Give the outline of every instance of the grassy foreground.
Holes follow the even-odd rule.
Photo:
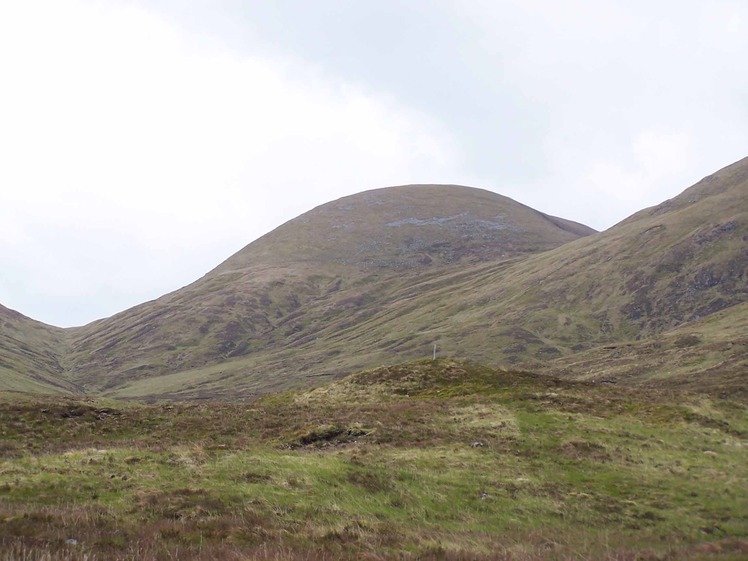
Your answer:
[[[279,394],[256,402],[142,404],[9,396],[0,397],[0,561],[68,559],[107,560],[309,560],[332,559],[517,560],[735,560],[748,558],[748,408],[740,402],[557,381],[528,374],[504,372],[441,359],[369,371],[309,392]]]

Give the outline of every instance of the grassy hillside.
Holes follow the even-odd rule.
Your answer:
[[[89,325],[63,332],[69,351],[62,354],[59,331],[44,331],[49,374],[62,365],[66,377],[88,393],[130,398],[236,398],[313,385],[371,367],[431,356],[435,344],[442,355],[584,379],[613,378],[620,384],[682,385],[711,392],[744,391],[745,337],[743,327],[748,287],[748,159],[744,159],[702,180],[673,199],[640,212],[603,233],[592,234],[583,226],[545,215],[491,192],[455,186],[407,186],[366,192],[318,207],[254,242],[196,282],[173,293]]]
[[[421,269],[441,264],[453,264],[464,261],[476,262],[543,251],[596,232],[585,225],[546,215],[508,198],[486,190],[454,185],[409,185],[372,190],[346,197],[320,206],[289,222],[244,248],[210,273],[209,277],[236,271],[252,271],[259,266],[284,265],[291,263],[342,264],[370,270]]]
[[[254,394],[319,383],[371,366],[430,356],[435,343],[442,354],[494,364],[515,364],[527,369],[589,379],[614,376],[619,383],[682,384],[718,393],[721,386],[743,392],[745,368],[745,303],[748,298],[748,245],[748,160],[744,160],[702,181],[673,200],[644,211],[603,233],[589,236],[538,254],[450,267],[432,267],[424,270],[376,271],[352,281],[338,269],[327,267],[323,276],[318,268],[288,270],[267,289],[255,288],[258,276],[241,277],[255,299],[244,315],[231,316],[237,308],[215,307],[214,313],[237,323],[270,308],[264,328],[247,338],[239,328],[223,361],[207,361],[165,376],[123,376],[106,390],[120,396],[211,397]],[[707,330],[699,344],[682,346],[680,337],[701,329]],[[210,292],[213,298],[237,299],[233,288]],[[226,272],[198,286],[205,287],[235,273]],[[207,337],[194,339],[197,348],[213,339]],[[190,288],[174,296],[185,299]],[[163,330],[154,329],[154,336],[163,336]]]
[[[266,368],[285,360],[279,355],[325,337],[319,330],[354,330],[364,325],[350,323],[351,315],[376,314],[397,301],[400,287],[412,292],[426,280],[488,261],[502,261],[555,247],[593,231],[587,227],[543,214],[495,193],[466,187],[418,185],[370,191],[328,203],[297,218],[251,244],[197,282],[171,294],[72,332],[71,368],[74,379],[90,390],[114,391],[130,382],[193,369],[202,370],[237,358],[244,373],[257,365]],[[300,361],[295,372],[283,371],[298,384],[301,370],[308,367]],[[321,344],[322,354],[340,352]],[[266,381],[267,389],[275,386],[272,380]],[[235,384],[224,384],[226,391]]]
[[[596,381],[600,383],[677,388],[710,393],[714,395],[748,401],[748,386],[745,381],[748,370],[748,303],[743,303],[711,315],[699,321],[688,323],[681,327],[650,338],[615,344],[605,345],[547,362],[540,370],[546,374],[557,376]]]
[[[312,391],[277,395],[256,402],[152,405],[69,400],[0,401],[0,558],[4,561],[53,559],[124,560],[208,559],[325,560],[337,559],[510,560],[739,560],[748,555],[748,412],[743,404],[703,396],[616,388],[557,380],[447,360],[419,362],[367,371]]]
[[[0,305],[0,391],[11,391],[41,393],[70,393],[76,391],[76,386],[68,380],[65,372],[64,359],[67,349],[67,339],[65,331],[30,319],[17,312]]]

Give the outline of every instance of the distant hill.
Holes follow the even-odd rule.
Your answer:
[[[703,180],[674,199],[642,211],[604,232],[527,259],[513,266],[509,273],[513,280],[496,289],[487,283],[486,288],[496,303],[487,307],[487,315],[499,313],[533,334],[569,351],[603,342],[640,339],[675,328],[748,301],[748,159],[744,159]],[[550,351],[536,357],[546,360]]]
[[[15,311],[0,305],[0,391],[15,391],[41,393],[52,393],[76,391],[76,386],[67,380],[63,363],[63,358],[66,353],[66,334],[63,329],[52,327],[30,319]]]
[[[368,191],[320,206],[255,241],[191,285],[121,313],[80,328],[44,331],[44,346],[58,361],[38,363],[38,368],[91,392],[126,397],[234,397],[317,383],[359,370],[432,355],[434,344],[439,354],[496,365],[507,364],[569,377],[605,379],[607,383],[671,384],[712,391],[725,381],[737,388],[745,362],[745,333],[738,328],[748,300],[748,158],[702,180],[673,199],[636,214],[601,234],[569,221],[545,215],[500,195],[464,186],[414,185]],[[670,365],[646,359],[643,349],[657,340],[662,349],[675,349]],[[704,332],[688,340],[689,325]]]
[[[252,271],[269,266],[286,266],[299,263],[351,266],[368,270],[412,269],[438,265],[452,265],[461,261],[477,262],[544,251],[596,232],[588,226],[546,215],[501,195],[486,190],[454,185],[409,185],[372,190],[346,197],[320,206],[292,220],[247,246],[211,272],[208,277],[236,271]]]
[[[291,221],[249,245],[190,286],[107,319],[73,331],[73,376],[76,381],[95,390],[109,391],[139,379],[220,364],[225,361],[246,357],[250,360],[242,368],[263,368],[268,355],[296,350],[302,355],[309,344],[325,337],[325,333],[345,331],[353,315],[374,314],[394,302],[396,286],[480,263],[502,261],[550,249],[594,231],[581,225],[545,215],[505,197],[487,191],[460,186],[414,185],[369,191],[325,204]],[[282,376],[292,383],[299,373],[281,374],[274,370],[270,378]],[[303,358],[294,361],[301,372],[313,367]],[[344,350],[326,349],[336,355]]]

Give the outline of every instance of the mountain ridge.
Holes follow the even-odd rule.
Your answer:
[[[264,263],[322,261],[350,265],[407,267],[432,264],[434,256],[428,255],[429,249],[448,264],[474,253],[481,257],[502,243],[501,249],[511,254],[531,252],[550,248],[577,237],[596,233],[593,229],[578,223],[544,214],[502,195],[482,189],[450,184],[412,184],[369,190],[325,203],[291,220],[249,244],[207,274],[246,268],[253,259],[262,259]],[[464,247],[454,247],[450,253],[439,252],[439,241],[458,230],[465,232],[460,236],[452,236],[448,241],[455,245],[460,237],[464,239]],[[357,243],[351,244],[344,236],[355,229]],[[372,239],[378,239],[381,245],[369,248]],[[501,237],[487,235],[496,231],[503,231]],[[509,221],[502,213],[513,213]],[[305,253],[299,256],[301,247]]]
[[[320,322],[345,315],[347,309],[375,303],[393,276],[410,278],[460,263],[473,263],[496,259],[504,260],[553,247],[578,237],[527,206],[489,191],[459,186],[412,185],[371,190],[324,204],[290,221],[245,247],[194,283],[161,298],[73,332],[73,369],[78,383],[93,384],[90,374],[107,369],[121,383],[137,378],[174,373],[180,369],[196,368],[273,348],[283,349],[304,344],[306,339],[315,339]],[[321,316],[309,326],[297,320],[302,311],[316,305]],[[580,225],[573,227],[587,234],[593,231]],[[158,353],[158,361],[149,358]]]
[[[0,390],[21,391],[38,391],[43,392],[49,389],[66,392],[75,392],[79,389],[65,377],[64,356],[67,350],[67,332],[62,328],[53,327],[27,317],[19,312],[6,307],[0,304]]]
[[[748,157],[704,179],[673,199],[639,212],[602,233],[573,222],[545,214],[485,190],[451,185],[412,185],[370,190],[321,205],[259,238],[188,286],[110,317],[57,333],[64,378],[74,387],[110,395],[180,397],[247,395],[314,383],[361,369],[430,355],[435,343],[441,352],[464,359],[568,373],[568,358],[606,344],[650,338],[746,301],[748,218]],[[578,375],[590,377],[596,368],[588,364]],[[611,368],[608,359],[599,359],[600,369]]]

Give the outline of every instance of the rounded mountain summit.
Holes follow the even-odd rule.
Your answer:
[[[71,337],[70,365],[77,383],[86,388],[125,388],[135,381],[198,369],[206,374],[205,384],[214,385],[212,364],[228,377],[226,359],[236,359],[231,366],[239,369],[242,386],[265,386],[268,368],[276,372],[323,367],[310,357],[328,336],[342,337],[356,325],[363,326],[371,314],[401,314],[404,290],[421,294],[426,275],[466,271],[472,264],[498,262],[551,249],[594,232],[586,226],[544,214],[498,194],[479,189],[449,185],[409,185],[368,191],[324,204],[288,222],[250,244],[197,281],[160,298],[75,330]],[[294,377],[277,378],[290,384]]]
[[[216,268],[214,274],[253,268],[258,265],[279,265],[291,263],[323,263],[359,266],[367,268],[410,268],[441,264],[452,264],[461,260],[480,261],[548,250],[578,238],[595,233],[593,229],[578,223],[547,215],[506,197],[486,190],[456,185],[434,185],[419,184],[376,189],[345,197],[320,206],[286,223],[247,246]]]
[[[431,355],[435,342],[449,355],[481,362],[518,364],[567,376],[591,377],[614,370],[621,381],[648,380],[651,373],[664,383],[692,383],[701,388],[744,388],[745,348],[746,265],[748,157],[709,176],[672,199],[638,213],[600,234],[579,224],[550,216],[486,190],[450,185],[411,185],[367,191],[319,206],[258,239],[188,286],[85,326],[61,331],[0,308],[7,333],[0,333],[0,363],[0,373],[11,371],[10,386],[46,385],[64,391],[57,379],[79,392],[122,397],[177,398],[235,398],[319,383],[329,377]],[[626,342],[619,359],[609,353],[610,345]]]

